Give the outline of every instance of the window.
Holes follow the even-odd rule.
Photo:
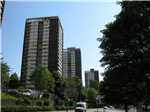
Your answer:
[[[29,54],[36,54],[36,52],[29,52]]]
[[[48,48],[43,48],[43,50],[48,50]]]
[[[35,67],[29,67],[31,68],[27,68],[30,69],[35,69]]]
[[[48,57],[48,55],[44,55],[41,57]]]
[[[48,59],[42,59],[42,61],[48,61]]]
[[[48,44],[43,44],[43,46],[48,46]]]
[[[47,41],[43,41],[43,43],[49,42]]]
[[[26,82],[26,80],[21,80],[21,82]]]
[[[38,45],[31,45],[28,47],[36,47]]]
[[[43,54],[45,53],[49,53],[46,51],[44,51]]]
[[[26,78],[26,76],[22,76],[21,78]]]
[[[27,57],[23,57],[23,59],[27,59]]]
[[[26,73],[27,72],[22,72],[22,75],[25,75]]]

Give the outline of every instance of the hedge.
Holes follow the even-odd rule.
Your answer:
[[[52,111],[52,107],[45,106],[41,107],[37,106],[16,106],[13,105],[9,106],[1,106],[1,111],[4,112],[25,112],[38,111]]]

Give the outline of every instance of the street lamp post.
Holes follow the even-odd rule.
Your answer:
[[[54,98],[55,100],[54,96],[55,92],[55,88],[54,86],[53,97],[53,110],[54,108]]]
[[[54,87],[53,98],[54,103],[53,104],[53,110],[55,106],[55,88],[57,87]],[[56,81],[56,84],[60,82],[58,81]]]

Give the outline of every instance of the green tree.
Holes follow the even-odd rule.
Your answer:
[[[137,93],[139,92],[135,93],[135,90],[139,89],[137,88],[132,88],[132,86],[129,86],[129,84],[132,79],[131,77],[129,77],[128,76],[129,74],[126,75],[123,69],[125,68],[118,68],[121,70],[119,70],[115,68],[113,69],[108,71],[104,73],[105,77],[104,77],[103,81],[100,82],[99,89],[99,95],[100,93],[103,97],[104,96],[102,100],[103,102],[104,103],[108,105],[125,105],[127,108],[127,106],[132,104],[134,103],[134,99],[132,97],[133,93],[135,95],[139,94]],[[133,76],[132,75],[132,74],[129,75]],[[130,78],[131,78],[131,80],[129,79]],[[115,78],[114,76],[115,74]],[[120,76],[121,75],[123,76]],[[127,87],[128,86],[130,87]]]
[[[10,77],[9,88],[14,89],[18,88],[20,86],[20,82],[16,73],[13,73]]]
[[[92,103],[94,103],[95,105],[96,101],[96,95],[99,93],[93,88],[88,88],[88,97],[87,97],[89,102]]]
[[[37,89],[37,90],[41,91],[47,89],[53,91],[54,89],[55,83],[54,85],[55,81],[53,77],[52,76],[52,75],[47,68],[47,67],[41,64],[40,66],[34,69],[34,72],[33,70],[31,77],[30,75],[30,79],[31,83],[35,85]]]
[[[82,101],[86,101],[88,95],[87,94],[87,89],[83,86],[82,85],[82,90],[81,99]]]
[[[142,102],[146,103],[146,105],[150,103],[150,102],[146,100],[149,95],[148,92],[150,92],[149,88],[150,76],[150,72],[149,68],[150,64],[150,45],[150,38],[148,38],[150,33],[150,3],[141,1],[140,2],[126,1],[118,2],[118,4],[120,4],[122,8],[121,12],[117,15],[115,16],[116,20],[106,25],[106,29],[100,31],[103,33],[103,37],[98,39],[101,43],[99,47],[100,48],[102,49],[101,54],[102,52],[103,56],[100,61],[101,62],[101,66],[108,66],[106,67],[107,71],[104,74],[104,80],[106,85],[104,86],[109,86],[120,92],[122,99],[126,99],[126,103],[131,103],[131,101],[135,101],[139,103],[142,101]],[[113,91],[109,91],[109,95],[114,96],[114,92],[117,96],[117,93]],[[136,94],[132,94],[134,89]],[[127,112],[127,105],[125,105],[126,108],[126,112]],[[112,86],[108,83],[113,83]],[[142,87],[145,91],[143,93]],[[122,103],[124,103],[124,100],[122,100]],[[114,79],[113,82],[112,82],[112,78]],[[106,94],[102,94],[105,95],[106,98]],[[100,88],[102,87],[101,85]]]
[[[82,96],[83,87],[81,79],[77,76],[73,76],[75,77],[69,77],[68,80],[68,84],[67,88],[77,88],[76,97],[76,101],[80,101]],[[70,99],[71,98],[75,99],[75,92],[71,92],[67,94],[70,94],[68,95]]]
[[[75,78],[75,82],[76,86],[77,89],[79,94],[78,97],[79,101],[78,99],[79,102],[81,100],[83,87],[82,81],[78,76],[76,76],[72,78]]]
[[[69,77],[68,80],[68,84],[67,88],[76,88],[75,78],[73,77]],[[72,91],[69,92],[67,92],[67,97],[68,95],[69,99],[74,99],[75,101],[75,94],[76,96],[76,101],[77,101],[79,94],[79,92],[77,90],[76,93]]]
[[[60,75],[61,74],[57,71],[53,71],[52,74],[53,78],[54,77],[56,88],[55,86],[54,94],[56,95],[60,98],[64,100],[65,100],[65,91],[64,93],[66,86],[67,88],[67,79],[66,79]]]
[[[25,93],[25,88],[21,86],[20,86],[17,88],[19,92],[21,92],[21,94],[20,94],[21,96],[24,91]]]
[[[3,61],[5,60],[1,60],[1,85],[2,89],[6,89],[6,85],[8,84],[10,79],[9,76],[10,74],[8,73],[12,70],[9,69],[11,69],[9,65],[8,66],[6,62]]]
[[[98,86],[99,84],[97,80],[90,80],[89,88],[93,88],[98,91]]]

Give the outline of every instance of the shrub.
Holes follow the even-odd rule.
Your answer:
[[[76,108],[73,106],[68,106],[68,110],[74,110]]]
[[[36,103],[37,106],[42,106],[43,103],[42,100],[37,100]]]
[[[51,111],[52,109],[52,107],[48,107],[44,106],[45,107],[31,106],[20,106],[11,105],[7,106],[2,106],[1,109],[2,112],[26,112],[39,111],[46,110],[47,111]]]
[[[46,107],[48,111],[52,111],[53,108],[51,107]]]
[[[46,106],[43,106],[42,110],[45,111],[47,110]]]
[[[49,106],[50,102],[50,100],[46,99],[44,101],[44,106]]]
[[[57,98],[55,101],[56,104],[60,106],[64,106],[63,105],[65,101],[60,98]]]
[[[29,105],[31,105],[31,100],[28,98],[24,97],[23,100],[24,98],[24,104]]]
[[[23,105],[24,99],[22,98],[18,98],[15,103],[17,104],[15,105]]]
[[[56,106],[55,109],[57,110],[61,110],[61,106]]]
[[[69,106],[74,106],[74,101],[72,100],[69,101]]]
[[[64,106],[62,106],[62,110],[66,110],[66,107]]]

